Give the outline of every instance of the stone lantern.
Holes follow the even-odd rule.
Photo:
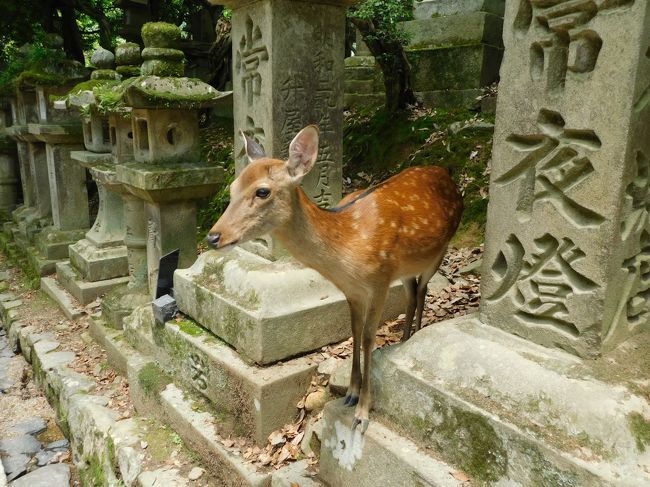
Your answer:
[[[223,171],[221,167],[209,165],[201,161],[198,127],[198,111],[229,99],[229,94],[220,92],[198,80],[176,77],[183,74],[183,54],[172,47],[180,38],[180,28],[164,23],[149,23],[142,28],[142,35],[146,47],[143,51],[142,77],[136,79],[125,88],[126,104],[132,107],[132,129],[134,136],[134,161],[117,167],[118,178],[130,193],[144,201],[147,230],[147,272],[150,295],[155,293],[160,258],[165,254],[176,249],[180,249],[179,267],[187,267],[196,260],[196,201],[213,193],[222,179]]]
[[[87,168],[97,185],[99,200],[99,206],[96,220],[84,238],[69,246],[69,261],[58,262],[56,266],[57,280],[44,277],[43,288],[52,290],[60,284],[81,304],[87,304],[116,286],[128,282],[127,250],[124,244],[125,233],[121,193],[122,189],[115,179],[114,159],[111,153],[108,116],[97,108],[94,90],[107,89],[118,84],[119,75],[114,70],[114,56],[110,51],[100,48],[94,52],[91,61],[96,68],[91,75],[91,80],[77,85],[59,104],[58,109],[78,109],[83,114],[83,130],[85,151],[74,151],[69,154],[82,168]],[[61,302],[62,308],[66,313],[72,315],[72,311]],[[61,293],[51,292],[52,297],[56,300]]]

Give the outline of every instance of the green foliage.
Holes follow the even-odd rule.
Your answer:
[[[32,78],[37,78],[40,76],[47,76],[47,71],[64,61],[66,55],[62,50],[49,47],[48,36],[40,32],[32,43],[21,48],[17,48],[15,43],[10,42],[4,46],[2,56],[5,61],[4,69],[0,73],[0,96],[11,96],[14,91],[18,77],[23,73],[31,73]]]
[[[353,19],[355,18],[364,20],[371,21],[377,31],[373,34],[364,36],[364,41],[368,42],[374,40],[382,42],[397,40],[404,45],[408,42],[408,37],[404,30],[399,27],[398,23],[404,21],[413,19],[412,15],[413,5],[412,0],[365,0],[358,5],[348,10],[348,16]]]
[[[233,157],[233,128],[231,120],[218,119],[201,130],[201,139],[202,159],[211,164],[221,165],[225,170],[224,182],[213,197],[207,201],[199,208],[197,226],[197,239],[200,243],[205,237],[207,232],[226,209],[230,201],[229,187],[235,177],[235,165]]]

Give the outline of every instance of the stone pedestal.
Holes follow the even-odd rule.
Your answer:
[[[179,268],[188,267],[196,260],[196,207],[197,201],[210,195],[215,191],[223,176],[223,168],[198,163],[173,167],[153,165],[146,165],[139,163],[128,163],[117,167],[118,178],[127,190],[144,202],[144,217],[146,224],[146,249],[148,284],[150,295],[155,298],[159,261],[162,256],[176,249],[180,249]]]
[[[437,324],[418,332],[405,344],[379,352],[374,362],[375,411],[383,420],[397,424],[400,432],[468,474],[480,484],[533,486],[546,485],[633,486],[650,484],[650,455],[647,432],[650,425],[650,394],[647,361],[650,338],[650,307],[648,275],[650,224],[648,203],[650,131],[650,4],[636,1],[592,3],[586,2],[508,2],[504,24],[505,51],[497,111],[480,314]],[[354,470],[356,460],[344,465],[339,446],[327,441],[328,457],[338,458],[340,467]]]

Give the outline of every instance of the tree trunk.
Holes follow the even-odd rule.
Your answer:
[[[387,112],[392,113],[405,108],[410,104],[416,104],[416,99],[411,86],[411,67],[401,42],[394,40],[382,39],[378,36],[375,25],[370,20],[355,18],[351,18],[354,24],[361,33],[364,41],[375,58],[383,73],[386,96],[385,105]]]
[[[83,64],[85,64],[84,54],[82,44],[81,35],[76,20],[76,14],[73,7],[66,5],[61,5],[60,9],[62,21],[62,35],[64,42],[64,50],[69,56]]]

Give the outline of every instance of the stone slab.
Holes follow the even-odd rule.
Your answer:
[[[0,487],[7,487],[7,479],[2,461],[0,461]]]
[[[503,21],[501,16],[483,12],[470,12],[446,16],[412,20],[398,23],[408,36],[408,49],[416,48],[437,47],[481,43],[488,44],[502,49],[503,45],[502,37]]]
[[[43,277],[41,280],[41,290],[53,299],[58,306],[68,319],[75,320],[85,315],[83,310],[72,298],[63,287],[61,287],[55,278],[49,277]]]
[[[62,463],[49,465],[39,468],[28,474],[12,482],[12,487],[68,487],[70,484],[70,466]]]
[[[113,157],[112,153],[98,153],[87,151],[70,151],[70,158],[77,161],[81,162],[84,167],[91,167],[96,165],[109,164],[113,164]]]
[[[346,339],[351,336],[349,309],[344,296],[337,288],[314,270],[305,268],[292,260],[272,262],[237,248],[228,253],[207,252],[202,254],[191,268],[177,270],[174,277],[175,296],[181,311],[190,316],[249,359],[261,364],[268,364],[314,350],[326,345]],[[405,294],[401,283],[391,286],[382,319],[394,318],[405,311]]]
[[[93,318],[89,320],[89,332],[92,337],[102,348],[107,353],[108,361],[112,367],[118,371],[121,375],[126,376],[127,370],[127,357],[124,351],[125,341],[123,330],[116,330],[107,326],[102,320]]]
[[[344,406],[342,399],[326,404],[323,415],[323,433],[321,447],[319,477],[329,485],[364,487],[391,486],[418,487],[424,485],[436,487],[458,487],[464,484],[453,477],[455,469],[425,453],[414,443],[373,419],[364,435],[357,429],[353,431],[351,427],[354,409]]]
[[[70,263],[86,280],[90,282],[111,280],[125,276],[128,276],[128,267],[127,250],[126,246],[117,241],[117,245],[113,246],[99,247],[95,245],[86,238],[79,241],[68,247],[68,254],[70,259]]]
[[[190,386],[209,400],[235,428],[237,435],[250,437],[259,443],[265,443],[270,433],[293,419],[297,412],[296,405],[303,396],[308,388],[317,365],[310,357],[303,357],[266,367],[260,367],[246,363],[236,352],[205,330],[190,321],[168,322],[163,326],[155,324],[151,305],[137,310],[125,320],[125,336],[130,344],[163,364],[178,382]]]
[[[462,2],[457,0],[415,0],[413,14],[415,19],[424,19],[442,17],[464,13],[481,11],[503,16],[505,5],[505,0],[463,0]]]
[[[35,245],[40,253],[45,259],[52,260],[68,259],[69,253],[69,246],[83,238],[85,234],[85,229],[63,231],[52,227],[46,227],[41,230],[35,238]]]
[[[95,281],[88,281],[83,279],[80,275],[73,267],[69,261],[58,262],[56,266],[57,279],[62,289],[64,289],[82,305],[87,305],[99,297],[104,295],[112,289],[118,286],[126,284],[129,280],[129,276]]]
[[[25,252],[29,264],[36,274],[40,276],[48,276],[56,272],[56,264],[62,260],[60,259],[48,259],[42,255],[36,247],[28,247]]]
[[[597,374],[593,361],[583,361],[565,352],[542,347],[481,323],[474,317],[462,317],[425,328],[405,343],[377,351],[373,363],[374,405],[376,412],[420,445],[436,450],[443,459],[457,466],[479,481],[528,486],[542,485],[550,478],[553,485],[628,486],[650,483],[650,453],[641,442],[636,424],[650,421],[648,396],[634,384],[615,380],[615,371]],[[604,359],[604,371],[614,367]],[[628,351],[629,360],[636,360]]]

